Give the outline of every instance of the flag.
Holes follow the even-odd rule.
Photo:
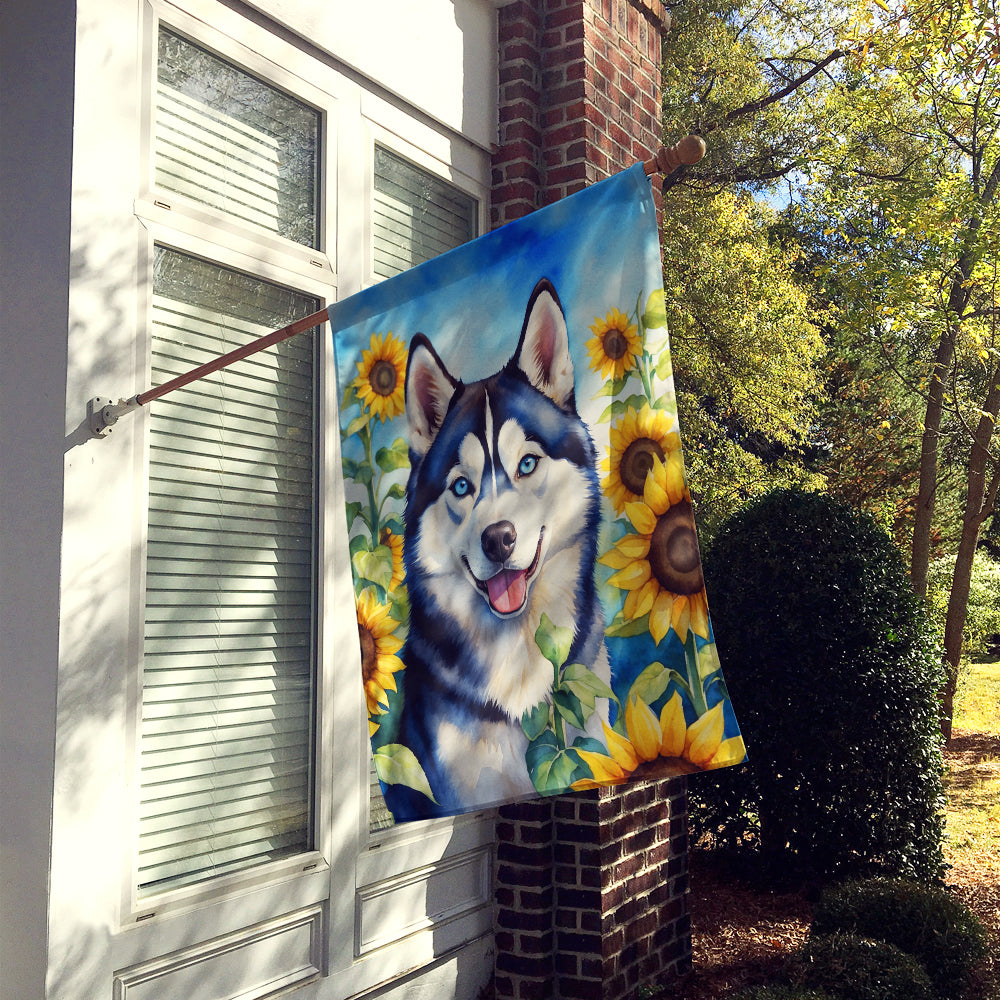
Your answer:
[[[639,165],[330,307],[339,405],[340,446],[364,688],[374,760],[387,804],[397,821],[460,813],[530,797],[723,767],[741,762],[746,754],[716,653],[684,463],[671,370],[656,217],[649,181]]]

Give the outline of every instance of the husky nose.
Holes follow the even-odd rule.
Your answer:
[[[500,564],[509,558],[514,549],[516,540],[516,531],[514,526],[510,521],[504,520],[490,525],[482,532],[481,539],[482,548],[487,558]]]

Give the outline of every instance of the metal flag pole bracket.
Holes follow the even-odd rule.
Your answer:
[[[136,395],[126,400],[121,398],[117,402],[105,397],[96,396],[87,401],[87,412],[88,424],[94,437],[106,437],[111,431],[113,426],[122,415],[136,409],[140,404]]]
[[[324,308],[200,366],[161,385],[116,402],[106,397],[96,396],[87,402],[87,419],[92,436],[106,438],[120,417],[172,391],[297,334],[313,328],[329,319],[328,310]],[[643,169],[647,175],[658,173],[666,176],[683,165],[697,164],[705,156],[706,144],[701,137],[689,134],[671,147],[661,146],[652,158],[643,162]]]

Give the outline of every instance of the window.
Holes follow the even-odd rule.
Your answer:
[[[222,211],[229,216],[310,247],[318,246],[319,113],[253,76],[194,45],[163,26],[159,30],[155,126],[155,183],[160,188]]]
[[[463,244],[478,235],[478,206],[476,200],[461,190],[411,163],[376,143],[374,153],[374,192],[372,210],[373,273],[380,279],[388,278]],[[385,804],[373,763],[370,767],[370,830],[374,832],[393,826],[392,816]]]
[[[312,849],[316,675],[317,441],[318,373],[316,337],[309,331],[156,400],[149,413],[149,478],[140,747],[140,802],[136,880],[139,899]],[[153,154],[157,191],[179,194],[247,233],[262,232],[312,247],[319,241],[319,112],[160,26]],[[316,297],[207,259],[221,234],[208,229],[204,257],[157,244],[153,256],[151,382],[155,386],[320,308]]]
[[[475,200],[456,187],[415,166],[381,146],[376,145],[374,163],[373,233],[374,274],[381,279],[387,278],[467,242],[477,235],[477,205]]]

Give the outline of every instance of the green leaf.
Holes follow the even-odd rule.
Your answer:
[[[680,679],[680,674],[676,671],[669,670],[660,662],[654,661],[641,671],[631,686],[629,692],[629,698],[637,697],[650,706],[661,697],[669,685],[673,674]]]
[[[349,502],[345,504],[346,520],[349,530],[357,518],[362,515],[363,507],[362,503],[358,502]]]
[[[368,413],[363,411],[360,415],[354,418],[348,425],[344,432],[344,437],[349,437],[357,433],[368,424],[370,418]]]
[[[388,744],[375,751],[373,755],[376,771],[380,780],[387,784],[401,784],[421,792],[436,803],[423,769],[413,752],[407,747],[401,744]]]
[[[552,733],[548,731],[531,744],[526,754],[526,762],[531,779],[537,791],[544,795],[550,795],[566,790],[573,779],[573,775],[577,767],[577,759],[570,757],[566,750],[560,750]]]
[[[609,396],[616,396],[624,389],[628,376],[620,378],[613,378],[603,382],[601,386],[594,394],[595,399],[600,397]]]
[[[345,479],[355,479],[357,474],[358,468],[360,463],[353,459],[346,457],[342,457],[342,466]]]
[[[395,439],[391,446],[380,448],[376,455],[376,462],[383,471],[388,472],[407,467],[409,463],[408,445],[402,437]]]
[[[399,500],[405,499],[405,489],[403,485],[394,482],[386,492],[386,497]]]
[[[522,727],[530,742],[535,740],[549,727],[551,710],[547,702],[540,702],[533,708],[525,711],[521,720]]]
[[[607,637],[619,637],[626,638],[640,635],[648,631],[648,614],[636,619],[626,619],[620,612],[606,628],[605,633]]]
[[[643,325],[648,329],[666,327],[667,321],[664,290],[658,289],[652,292],[647,300],[642,318]]]
[[[571,629],[554,625],[547,615],[543,613],[535,637],[536,644],[542,654],[554,667],[558,668],[562,666],[568,657],[572,642],[573,634]]]
[[[593,710],[585,716],[581,701],[575,694],[568,690],[558,690],[553,693],[553,702],[556,709],[563,718],[572,725],[579,729],[585,729],[586,719]]]
[[[357,552],[352,556],[352,563],[358,576],[370,581],[387,590],[392,576],[393,563],[391,550],[387,546],[379,545],[372,551],[365,550]]]
[[[355,474],[352,478],[354,482],[360,485],[366,486],[372,481],[373,475],[373,469],[368,461],[358,462]]]
[[[617,701],[612,689],[591,670],[581,663],[573,663],[565,667],[562,673],[560,684],[574,695],[585,709],[584,717],[589,718],[594,712],[596,705],[596,698],[601,697]]]
[[[369,538],[364,535],[358,535],[350,539],[349,546],[349,551],[352,557],[357,553],[363,551],[369,551]]]
[[[637,412],[641,410],[643,406],[647,404],[648,400],[644,395],[638,394],[633,394],[623,401],[623,407],[627,408],[629,407],[633,409]]]
[[[654,368],[657,378],[665,380],[672,374],[672,362],[671,355],[668,349],[664,349],[660,354]]]

